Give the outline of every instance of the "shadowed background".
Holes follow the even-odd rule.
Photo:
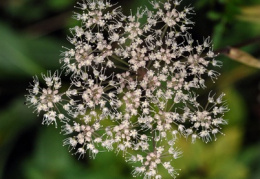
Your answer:
[[[88,155],[83,159],[78,160],[78,156],[71,155],[66,147],[62,147],[62,140],[66,137],[58,133],[54,126],[41,126],[41,119],[24,105],[26,90],[34,75],[39,75],[47,70],[55,70],[60,67],[59,60],[62,46],[71,47],[65,38],[69,33],[69,27],[76,26],[76,21],[71,18],[76,1],[72,0],[0,0],[0,7],[0,178],[53,179],[125,179],[132,178],[131,173],[132,168],[130,164],[126,164],[122,158],[111,152],[100,153],[95,160],[89,159]],[[223,67],[219,70],[222,74],[216,83],[209,86],[208,90],[225,91],[230,110],[226,115],[229,125],[225,126],[223,130],[225,136],[220,135],[217,141],[206,144],[199,142],[193,144],[185,140],[179,140],[178,145],[183,151],[183,156],[176,161],[173,167],[181,169],[179,179],[260,179],[260,70],[240,63],[221,55],[217,59],[223,62]],[[195,1],[189,0],[183,0],[182,6],[193,6],[196,13],[191,19],[196,23],[192,30],[193,38],[201,41],[210,35],[215,50],[235,45],[260,36],[260,0],[199,0]],[[150,6],[147,0],[136,0],[126,1],[120,0],[119,3],[127,15],[132,8],[134,13],[136,8],[141,5]],[[260,43],[252,43],[241,44],[242,49],[260,60]]]

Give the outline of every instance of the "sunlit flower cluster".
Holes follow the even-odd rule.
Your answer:
[[[43,124],[57,124],[60,120],[62,125],[61,132],[69,137],[63,142],[72,151],[82,157],[87,154],[93,159],[100,151],[113,151],[124,156],[127,162],[133,163],[133,176],[142,176],[146,179],[154,178],[159,179],[163,177],[157,167],[161,165],[174,179],[178,172],[173,166],[173,160],[181,157],[182,151],[174,145],[179,137],[189,138],[194,143],[198,138],[207,143],[217,136],[221,128],[226,122],[223,118],[224,113],[228,110],[223,99],[224,93],[218,96],[209,94],[208,101],[203,106],[199,101],[198,91],[206,89],[205,80],[210,79],[214,82],[220,74],[211,68],[222,66],[221,63],[215,60],[216,56],[212,50],[209,38],[200,43],[194,41],[188,31],[192,26],[193,22],[189,19],[189,15],[194,13],[191,7],[186,7],[181,11],[177,10],[180,0],[168,0],[164,2],[151,1],[153,9],[143,8],[138,8],[136,13],[127,16],[122,13],[120,8],[106,0],[85,0],[75,6],[82,11],[72,16],[81,24],[70,29],[71,34],[68,40],[73,46],[64,50],[61,57],[62,68],[71,80],[69,87],[61,87],[61,76],[56,72],[43,77],[47,87],[41,87],[38,78],[34,78],[34,82],[28,90],[27,101],[29,105],[34,107],[37,113],[43,112]]]

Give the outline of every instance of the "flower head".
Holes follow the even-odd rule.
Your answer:
[[[126,160],[134,164],[133,176],[142,175],[146,179],[154,178],[158,179],[162,178],[158,166],[163,166],[173,178],[177,175],[177,170],[172,166],[173,160],[179,158],[182,154],[179,148],[175,148],[175,142],[179,136],[187,138],[191,136],[192,143],[198,138],[207,143],[220,132],[221,126],[227,123],[222,116],[228,109],[222,99],[223,94],[216,98],[210,94],[206,106],[200,103],[196,92],[205,88],[205,80],[211,78],[214,82],[219,74],[211,68],[221,66],[212,50],[209,38],[205,39],[201,44],[195,43],[188,31],[192,26],[193,22],[189,19],[189,15],[193,13],[193,9],[188,7],[178,11],[179,1],[168,0],[164,2],[150,1],[154,9],[138,8],[137,13],[127,16],[123,15],[120,8],[104,0],[88,0],[78,4],[77,8],[81,9],[82,13],[75,13],[74,18],[82,24],[71,29],[71,35],[68,39],[72,47],[66,48],[62,55],[61,62],[68,75],[71,75],[71,83],[66,92],[60,93],[61,82],[58,74],[43,76],[47,86],[41,89],[37,77],[26,99],[39,112],[44,111],[43,124],[56,123],[57,116],[60,120],[69,119],[62,127],[62,132],[69,136],[63,143],[81,157],[88,153],[93,159],[101,150],[114,151],[118,153],[122,153]],[[61,103],[62,113],[57,105]]]

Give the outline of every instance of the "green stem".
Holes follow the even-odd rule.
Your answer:
[[[120,62],[128,66],[129,64],[120,58],[115,55],[112,55],[111,57]]]

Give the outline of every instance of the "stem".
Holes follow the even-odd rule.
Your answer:
[[[116,87],[110,86],[106,87],[104,89],[105,92],[114,88]]]
[[[127,70],[126,71],[130,69],[128,68],[117,65],[116,66],[115,64],[116,68],[123,70]]]
[[[251,39],[245,41],[231,46],[232,47],[237,48],[241,48],[252,44],[259,43],[260,41],[260,36],[256,36],[258,37],[255,37]],[[230,49],[230,46],[228,46],[214,51],[216,53],[228,54]]]
[[[155,133],[156,131],[154,129],[153,137],[152,137],[153,151],[155,151],[156,144],[155,143]]]
[[[128,66],[129,64],[120,58],[115,55],[112,55],[111,57],[120,62]]]

